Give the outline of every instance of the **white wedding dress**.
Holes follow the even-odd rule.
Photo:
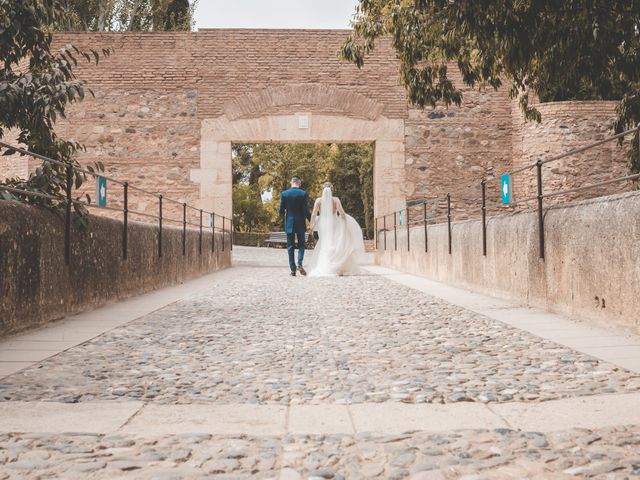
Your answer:
[[[343,212],[341,206],[334,209],[334,200],[331,188],[325,188],[320,201],[320,214],[317,219],[317,230],[319,238],[313,251],[309,271],[310,276],[345,275],[358,273],[358,266],[362,261],[365,252],[362,231],[356,220]]]

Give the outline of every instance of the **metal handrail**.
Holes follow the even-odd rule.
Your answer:
[[[66,186],[64,199],[51,195],[18,188],[0,185],[0,189],[20,195],[37,197],[57,201],[66,204],[65,221],[65,261],[69,266],[71,251],[70,245],[71,219],[71,205],[82,205],[87,207],[123,213],[123,259],[127,260],[128,244],[128,214],[137,215],[158,220],[158,256],[162,257],[162,223],[167,221],[179,223],[183,226],[182,245],[183,255],[186,254],[186,229],[187,225],[199,228],[199,252],[202,253],[203,222],[203,214],[212,219],[212,225],[206,227],[212,233],[212,253],[215,249],[215,231],[221,231],[224,237],[228,230],[233,239],[233,219],[222,216],[212,211],[207,211],[165,196],[161,193],[153,192],[131,185],[126,181],[113,178],[101,172],[94,171],[75,165],[71,162],[61,161],[14,146],[0,140],[0,147],[47,162],[55,164],[66,168]],[[73,182],[73,172],[80,172],[96,178],[101,177],[123,187],[124,198],[122,208],[107,206],[102,206],[72,198]],[[129,209],[128,198],[129,189],[152,196],[159,200],[159,215]],[[183,209],[183,217],[180,221],[163,216],[162,203],[163,201],[181,205]],[[199,212],[200,223],[187,221],[186,213],[187,209]],[[222,228],[215,228],[215,217],[222,218]],[[229,230],[224,227],[227,220],[229,224]],[[224,250],[225,241],[223,237],[222,250]]]
[[[467,215],[481,213],[483,225],[482,233],[483,239],[483,255],[486,255],[486,214],[489,207],[497,207],[506,210],[536,200],[537,205],[540,254],[540,258],[544,260],[544,223],[543,200],[547,198],[552,198],[572,193],[579,192],[619,182],[640,180],[640,173],[628,175],[569,189],[547,193],[543,192],[542,166],[547,164],[588,150],[636,132],[640,133],[640,123],[636,128],[630,129],[582,147],[573,149],[556,156],[529,164],[509,172],[513,175],[536,167],[537,194],[502,205],[497,198],[486,198],[486,184],[496,181],[498,177],[488,178],[483,178],[480,183],[481,189],[481,199],[465,198],[459,199],[467,205],[475,200],[480,202],[480,208],[463,214]],[[413,226],[424,225],[425,251],[428,251],[428,224],[433,225],[442,220],[448,224],[449,234],[449,253],[451,253],[451,222],[456,210],[451,208],[451,193],[443,197],[408,201],[406,208],[379,216],[374,219],[376,226],[376,233],[375,246],[379,249],[378,235],[384,232],[384,250],[387,250],[386,232],[394,231],[394,244],[397,250],[397,217],[402,212],[407,212],[406,228]],[[417,210],[421,204],[423,209],[422,215],[412,221],[410,217],[412,209]],[[436,215],[432,217],[428,215],[442,210],[444,206],[440,203],[445,202],[447,213]],[[386,220],[389,216],[394,219],[392,226],[387,226]],[[407,247],[411,245],[408,240]]]
[[[611,184],[619,182],[626,181],[636,180],[640,179],[640,174],[635,174],[627,176],[615,178],[609,180],[570,189],[551,193],[542,195],[545,198],[550,198],[566,194],[571,193],[582,191],[597,187]]]
[[[543,165],[585,151],[611,141],[625,136],[636,131],[640,131],[640,124],[639,126],[621,133],[611,136],[599,141],[586,146],[575,149],[545,160],[540,161]]]
[[[34,192],[29,190],[21,189],[0,185],[0,189],[15,193],[34,196],[51,200],[57,200],[60,198],[46,194],[39,192]]]

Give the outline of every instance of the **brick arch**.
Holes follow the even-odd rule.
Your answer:
[[[384,112],[384,104],[354,91],[329,85],[317,84],[288,84],[290,85],[276,86],[247,93],[226,103],[223,108],[226,117],[230,120],[256,118],[267,115],[294,113],[301,110],[327,114],[338,114],[353,118],[369,120],[375,120]]]

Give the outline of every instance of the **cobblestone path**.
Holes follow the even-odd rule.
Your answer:
[[[289,278],[284,251],[237,249],[235,272],[211,283],[210,288],[84,343],[0,381],[0,401],[46,401],[66,403],[133,400],[161,404],[211,404],[304,405],[397,402],[415,404],[538,402],[566,398],[640,391],[639,375],[372,275],[336,278]],[[621,426],[594,430],[571,429],[550,434],[509,430],[465,430],[436,435],[418,431],[401,435],[352,435],[216,436],[200,434],[168,435],[102,435],[0,434],[0,480],[18,478],[284,478],[389,478],[442,479],[599,477],[604,478],[640,478],[640,427]]]

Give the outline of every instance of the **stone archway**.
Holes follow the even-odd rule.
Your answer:
[[[314,85],[295,85],[265,89],[242,96],[225,105],[225,114],[215,118],[203,119],[201,126],[200,167],[191,170],[191,180],[200,184],[200,206],[228,217],[232,215],[232,189],[231,144],[237,142],[276,143],[307,143],[324,142],[347,143],[374,143],[374,215],[403,208],[405,204],[404,177],[405,150],[404,141],[404,119],[388,119],[382,115],[383,105],[360,94],[328,86]]]

